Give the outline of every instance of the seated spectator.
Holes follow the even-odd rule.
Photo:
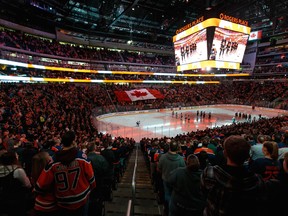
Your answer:
[[[263,158],[264,156],[262,149],[263,144],[265,141],[265,136],[261,134],[257,136],[257,141],[255,145],[251,146],[250,155],[250,161],[251,163],[257,159],[258,158]]]
[[[278,146],[276,142],[269,141],[265,141],[263,144],[262,150],[264,155],[264,157],[256,159],[253,163],[250,164],[250,170],[262,176],[262,178],[266,181],[272,179],[277,179],[280,169],[280,163],[278,160]]]

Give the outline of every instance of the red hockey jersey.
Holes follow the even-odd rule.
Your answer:
[[[88,200],[90,192],[96,187],[96,184],[93,169],[91,163],[87,161],[86,156],[82,152],[77,150],[76,147],[68,150],[62,150],[56,153],[52,163],[47,165],[41,174],[36,183],[35,190],[40,193],[45,193],[45,191],[54,192],[57,200],[57,205],[62,208],[73,210],[77,209],[84,205]]]

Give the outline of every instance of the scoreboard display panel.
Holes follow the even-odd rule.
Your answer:
[[[212,48],[211,50],[209,59],[212,60],[223,61],[240,63],[242,62],[246,47],[249,35],[243,33],[221,28],[220,27],[216,27],[215,29],[214,36],[212,43]]]
[[[206,60],[208,59],[207,48],[207,33],[206,29],[203,29],[190,35],[184,38],[182,38],[174,43],[174,47],[175,55],[176,65],[181,65]]]
[[[173,38],[175,57],[177,71],[183,71],[187,70],[211,68],[224,69],[239,69],[244,56],[245,51],[250,32],[250,28],[247,22],[243,20],[220,13],[219,18],[211,18],[204,20],[202,17],[200,22],[189,24],[181,28],[177,33]]]

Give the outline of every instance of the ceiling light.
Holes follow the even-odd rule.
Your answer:
[[[206,6],[205,10],[207,10],[207,11],[212,9],[211,2],[211,0],[206,0]]]

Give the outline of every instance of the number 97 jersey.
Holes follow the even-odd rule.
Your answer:
[[[77,209],[84,205],[88,200],[90,192],[96,187],[96,184],[93,169],[91,164],[86,158],[81,151],[79,151],[75,148],[71,148],[73,149],[59,151],[55,155],[54,161],[46,166],[42,172],[38,179],[35,187],[35,191],[39,193],[52,192],[56,197],[57,201],[57,205],[62,208],[73,210]]]

